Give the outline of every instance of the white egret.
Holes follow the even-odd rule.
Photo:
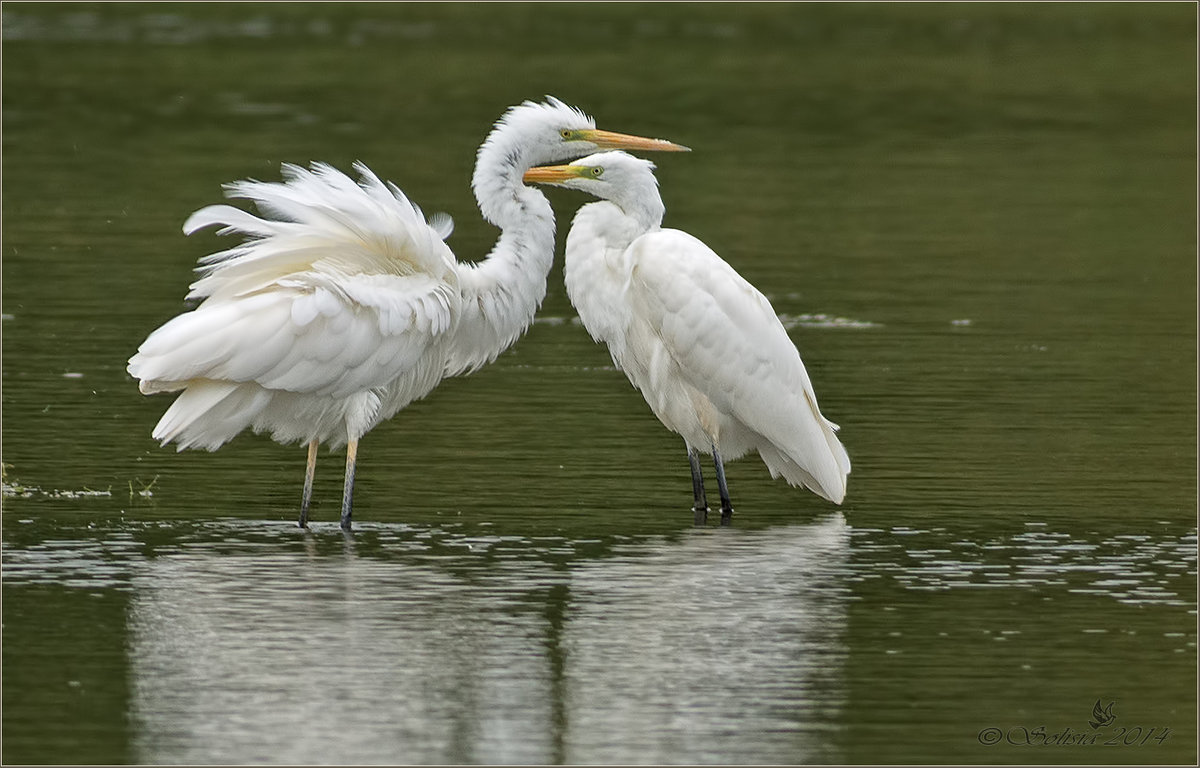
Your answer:
[[[703,524],[708,511],[698,453],[712,453],[721,498],[722,524],[728,524],[733,513],[722,463],[756,449],[773,477],[783,476],[792,486],[802,486],[839,505],[844,499],[850,467],[848,455],[835,433],[839,427],[823,417],[803,362],[768,300],[705,244],[684,231],[660,228],[665,212],[651,162],[619,152],[604,152],[564,165],[535,168],[525,173],[525,181],[580,190],[602,200],[582,207],[575,216],[566,241],[564,271],[568,295],[593,339],[606,344],[615,363],[643,395],[660,422],[685,439],[693,481],[695,523]]]
[[[246,239],[232,248],[203,257],[187,299],[204,299],[195,309],[175,317],[149,335],[127,366],[144,394],[181,391],[152,432],[155,439],[184,448],[216,449],[246,428],[269,433],[278,443],[307,442],[308,456],[299,523],[306,526],[318,445],[347,446],[341,527],[350,529],[357,448],[361,436],[414,400],[427,395],[446,376],[470,372],[493,360],[525,331],[544,297],[554,249],[554,212],[541,192],[522,183],[523,172],[538,163],[558,162],[606,148],[679,151],[687,148],[664,141],[597,130],[592,118],[550,96],[544,103],[527,102],[506,111],[479,149],[472,184],[483,217],[502,231],[488,258],[477,264],[459,263],[444,242],[453,225],[445,214],[426,218],[394,184],[385,184],[359,162],[357,183],[328,165],[316,163],[309,169],[284,164],[282,183],[243,181],[227,185],[227,196],[255,202],[259,216],[225,204],[198,209],[183,225],[186,235],[216,224],[220,234],[241,233]]]

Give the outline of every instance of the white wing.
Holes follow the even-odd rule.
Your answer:
[[[634,322],[644,324],[643,334],[656,337],[687,385],[706,396],[723,419],[724,428],[733,432],[749,431],[747,438],[775,475],[783,475],[794,484],[803,484],[839,504],[844,496],[850,461],[834,432],[837,427],[821,415],[813,388],[799,355],[767,299],[701,241],[679,230],[660,230],[640,237],[630,247],[631,269],[629,292]]]
[[[196,212],[185,225],[185,232],[220,224],[222,234],[240,233],[248,237],[243,243],[200,260],[203,277],[194,284],[188,298],[205,298],[198,308],[172,319],[150,335],[129,362],[128,371],[139,380],[143,393],[193,388],[188,406],[182,397],[170,415],[179,431],[203,420],[209,409],[236,389],[255,406],[235,409],[240,417],[226,416],[218,436],[199,441],[213,447],[248,425],[266,407],[257,390],[315,396],[333,402],[392,385],[418,366],[423,373],[407,386],[426,391],[388,393],[393,405],[423,395],[432,387],[425,358],[453,326],[461,305],[454,256],[441,240],[452,229],[448,217],[435,217],[430,224],[395,186],[382,184],[364,165],[356,166],[362,178],[357,184],[333,168],[317,164],[310,170],[285,165],[285,183],[241,182],[230,186],[231,196],[253,199],[264,218],[230,206],[212,206]],[[275,429],[260,419],[255,428]],[[297,417],[279,415],[280,424]]]
[[[210,299],[193,311],[178,315],[150,335],[130,362],[129,373],[142,380],[142,391],[171,391],[198,379],[239,383],[254,382],[263,388],[343,398],[361,390],[383,387],[415,365],[437,338],[448,330],[458,307],[458,294],[448,283],[427,276],[353,275],[333,281],[314,275],[296,275],[281,279],[260,291],[227,299]]]

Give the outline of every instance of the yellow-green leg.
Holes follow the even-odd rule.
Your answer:
[[[351,528],[352,504],[355,476],[358,439],[348,441],[341,520],[341,529],[349,531]]]
[[[308,455],[299,521],[299,526],[303,528],[307,527],[308,512],[311,502],[315,472],[315,467],[319,442],[314,439],[308,444]]]

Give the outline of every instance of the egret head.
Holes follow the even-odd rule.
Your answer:
[[[471,184],[485,220],[498,224],[522,213],[512,186],[520,184],[521,175],[532,166],[554,163],[594,153],[599,150],[619,148],[658,151],[687,151],[686,147],[666,141],[610,132],[597,129],[593,120],[582,112],[552,97],[547,97],[543,103],[527,102],[511,108],[502,116],[479,149]]]
[[[657,225],[663,214],[663,208],[654,171],[655,163],[618,151],[611,151],[590,155],[565,165],[537,167],[527,171],[523,178],[526,183],[541,183],[581,191],[600,199],[610,201],[627,213]]]
[[[635,157],[619,150],[589,155],[565,165],[536,167],[529,170],[524,174],[524,182],[545,184],[583,191],[600,199],[616,202],[631,196],[640,197],[657,194],[658,184],[653,172],[656,166],[651,161]]]
[[[551,96],[547,96],[544,102],[527,101],[511,108],[502,116],[480,152],[484,152],[489,144],[497,143],[507,136],[519,137],[518,147],[524,156],[519,161],[526,166],[559,162],[605,150],[621,149],[647,151],[690,151],[687,147],[664,140],[640,137],[597,129],[593,118]]]

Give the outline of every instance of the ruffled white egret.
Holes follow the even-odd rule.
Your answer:
[[[566,242],[564,269],[568,295],[593,339],[606,343],[614,361],[643,395],[660,422],[685,439],[693,481],[695,523],[703,524],[708,511],[698,453],[712,453],[721,497],[722,523],[727,525],[733,513],[722,463],[756,449],[774,477],[783,476],[792,486],[802,486],[839,505],[844,499],[850,467],[848,455],[835,433],[839,427],[823,417],[803,362],[768,300],[704,243],[683,231],[660,228],[665,212],[651,162],[619,152],[604,152],[564,165],[534,168],[524,174],[525,181],[576,189],[603,200],[583,206],[575,216]]]
[[[426,217],[395,185],[383,183],[361,163],[357,183],[328,165],[314,164],[310,170],[284,164],[282,183],[243,181],[227,185],[227,196],[255,202],[259,216],[225,204],[197,210],[182,227],[187,234],[217,224],[220,234],[241,233],[246,239],[235,247],[203,257],[187,299],[204,299],[194,310],[178,315],[150,334],[127,365],[143,393],[182,391],[153,430],[153,438],[180,447],[214,450],[248,427],[282,443],[307,442],[308,458],[299,522],[306,525],[319,443],[347,447],[341,526],[350,528],[357,445],[364,433],[436,387],[444,377],[469,372],[495,359],[525,331],[544,296],[554,249],[554,212],[541,192],[523,184],[522,173],[536,164],[566,160],[605,148],[678,151],[687,149],[669,142],[596,130],[593,119],[554,98],[542,103],[526,102],[504,113],[479,150],[472,186],[484,218],[502,231],[488,258],[477,264],[459,263],[443,241],[453,229],[449,216]]]

